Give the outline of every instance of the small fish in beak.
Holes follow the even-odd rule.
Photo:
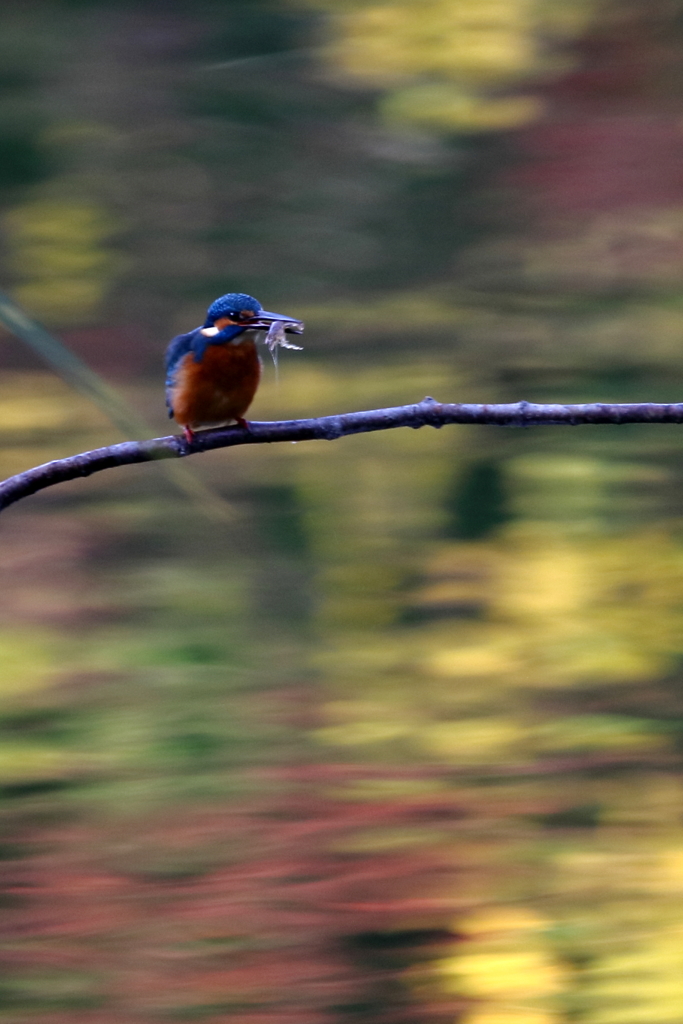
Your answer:
[[[286,332],[287,328],[286,321],[280,320],[274,320],[271,324],[265,339],[265,343],[269,349],[275,369],[276,375],[276,379],[279,379],[278,352],[277,354],[278,347],[301,351],[303,346],[296,345],[290,342],[286,339]],[[300,329],[293,333],[300,333],[303,329],[303,324],[301,324]]]
[[[278,348],[284,348],[301,351],[302,347],[289,342],[286,337],[287,334],[302,334],[304,329],[304,323],[297,319],[280,314],[261,310],[247,323],[251,329],[260,328],[267,329],[265,343],[271,353],[277,376],[278,366],[277,352]]]
[[[290,342],[286,339],[286,323],[281,320],[274,320],[271,324],[265,339],[266,343],[272,354],[279,345],[279,347],[302,351],[302,346],[296,345]]]

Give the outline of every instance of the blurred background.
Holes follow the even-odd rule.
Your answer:
[[[514,429],[454,427],[212,452],[182,464],[123,468],[48,490],[4,512],[0,524],[0,800],[3,895],[0,1021],[42,1024],[203,1021],[248,1024],[681,1024],[683,1013],[683,438],[679,426]],[[278,384],[270,364],[250,415],[257,420],[325,414],[417,401],[678,401],[683,391],[683,2],[677,0],[5,0],[0,48],[0,285],[146,418],[150,436],[167,432],[160,357],[170,337],[198,325],[214,297],[238,289],[307,322],[303,353],[283,353]],[[105,414],[9,331],[0,335],[0,475],[123,438]]]

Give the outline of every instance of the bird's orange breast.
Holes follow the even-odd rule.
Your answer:
[[[179,366],[171,397],[174,419],[182,425],[194,428],[242,418],[253,400],[260,378],[261,366],[254,341],[248,339],[238,344],[225,343],[208,346],[200,362],[196,362],[192,351],[186,355]]]

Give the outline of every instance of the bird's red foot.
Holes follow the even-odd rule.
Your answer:
[[[247,431],[249,431],[249,425],[247,421],[242,417],[236,417],[236,422],[238,426]]]
[[[191,444],[195,441],[195,434],[193,430],[188,426],[183,426],[183,433],[186,441]]]

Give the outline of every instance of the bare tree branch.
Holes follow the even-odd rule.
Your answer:
[[[535,404],[523,401],[509,404],[442,404],[428,397],[417,404],[307,419],[273,422],[250,422],[248,430],[233,426],[199,432],[192,443],[177,435],[136,442],[120,443],[44,464],[9,478],[0,484],[0,510],[27,496],[52,485],[80,477],[84,477],[108,468],[156,460],[172,459],[215,449],[239,445],[314,440],[333,440],[347,435],[404,427],[441,426],[452,423],[515,426],[645,423],[683,423],[683,404],[611,404],[599,403],[579,405]]]

